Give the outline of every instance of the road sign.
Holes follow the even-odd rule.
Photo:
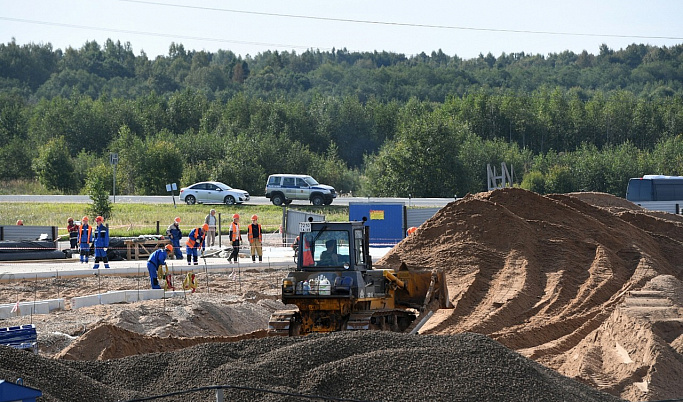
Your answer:
[[[119,161],[118,154],[116,153],[110,153],[110,164],[115,166],[116,165],[118,164],[118,159]]]
[[[176,206],[174,192],[176,189],[177,191],[177,183],[172,183],[170,184],[166,184],[166,190],[169,192],[171,192],[173,200],[174,205],[174,209]]]

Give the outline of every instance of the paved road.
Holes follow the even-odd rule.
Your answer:
[[[147,275],[146,266],[146,258],[139,260],[110,261],[111,269],[104,269],[104,263],[100,264],[100,270],[93,270],[94,258],[90,257],[89,264],[80,264],[78,255],[73,255],[72,258],[60,260],[0,261],[0,282],[12,281],[19,279],[43,279],[70,276],[89,276],[94,274],[111,275]],[[252,262],[248,255],[250,250],[242,248],[238,264],[229,264],[225,257],[230,250],[219,253],[219,247],[207,249],[207,253],[210,257],[199,259],[199,265],[188,266],[185,259],[180,260],[168,259],[168,266],[175,272],[186,272],[190,270],[197,272],[205,270],[217,272],[223,272],[234,269],[251,269],[262,270],[266,269],[291,270],[295,268],[292,248],[286,247],[264,247],[262,262]],[[375,261],[389,252],[390,247],[370,247],[370,253]]]
[[[455,200],[454,198],[388,198],[366,197],[340,197],[335,199],[333,205],[343,205],[347,206],[351,203],[365,203],[370,202],[393,203],[402,203],[410,207],[442,207]],[[7,202],[33,202],[56,203],[91,203],[92,201],[89,196],[85,195],[0,195],[0,203]],[[173,200],[171,196],[124,196],[109,197],[111,201],[117,203],[172,204]],[[253,196],[247,205],[266,205],[270,204],[270,200],[261,196]],[[311,205],[308,201],[295,201],[290,205]],[[180,204],[180,200],[176,197],[175,202]]]

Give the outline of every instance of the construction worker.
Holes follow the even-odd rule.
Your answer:
[[[74,224],[74,219],[70,216],[67,221],[67,229],[69,236],[70,244],[70,248],[75,250],[78,246],[78,239],[79,225]]]
[[[23,220],[19,219],[18,221],[17,219],[16,225],[19,226],[23,226]]]
[[[297,236],[291,245],[291,247],[294,251],[295,253],[295,255],[298,250],[299,244],[300,236],[297,235]]]
[[[190,265],[192,261],[194,265],[198,265],[198,249],[201,248],[201,253],[203,256],[205,249],[205,236],[208,229],[208,224],[205,223],[202,227],[196,228],[190,231],[186,245],[187,264]]]
[[[209,228],[206,235],[207,239],[206,241],[208,246],[212,247],[215,245],[215,241],[217,224],[216,211],[215,209],[211,209],[209,213],[205,218],[205,222]]]
[[[78,241],[80,252],[80,263],[88,263],[90,251],[90,244],[92,240],[92,228],[89,224],[89,218],[86,216],[84,216],[81,221],[81,225],[78,234]]]
[[[229,237],[233,248],[231,253],[228,258],[228,262],[232,263],[233,257],[235,263],[238,262],[238,257],[239,249],[241,241],[241,235],[239,225],[239,221],[240,217],[239,214],[233,214],[233,221],[230,226]]]
[[[108,228],[104,224],[104,218],[101,216],[97,216],[95,220],[97,225],[93,234],[93,240],[95,251],[95,263],[92,269],[99,269],[99,262],[102,261],[104,262],[104,268],[110,268],[108,261],[107,252],[109,245],[109,232]]]
[[[179,228],[179,224],[181,221],[180,217],[176,217],[171,225],[167,228],[166,235],[170,238],[173,249],[174,254],[176,259],[182,259],[182,252],[181,248],[180,243],[181,238],[183,237],[181,229]]]
[[[312,234],[308,234],[304,236],[302,254],[303,252],[303,267],[310,267],[315,266],[315,262],[313,256],[313,251],[311,246],[312,244]]]
[[[413,227],[415,226],[411,227],[407,230],[406,235],[407,237],[413,234],[417,231],[417,227]]]
[[[263,261],[262,260],[262,230],[261,226],[258,222],[258,216],[254,214],[251,218],[252,223],[248,227],[248,238],[250,245],[250,249],[252,261],[255,263],[256,256],[258,253],[259,262]]]
[[[153,252],[150,255],[147,262],[147,268],[149,273],[151,286],[152,289],[161,289],[158,280],[158,271],[159,267],[164,266],[166,263],[167,256],[173,253],[174,248],[171,244],[167,244],[162,248],[160,243],[157,249]]]

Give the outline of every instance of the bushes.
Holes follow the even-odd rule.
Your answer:
[[[68,193],[75,192],[79,187],[75,175],[74,165],[68,150],[64,137],[60,136],[52,139],[46,144],[40,148],[38,156],[35,161],[35,169],[42,184],[49,190],[59,190]]]
[[[108,168],[104,164],[100,164],[89,171],[86,185],[86,189],[93,203],[90,207],[88,213],[95,216],[100,215],[106,220],[111,218],[112,206],[109,200],[110,193],[108,189],[110,186],[109,184],[112,179],[112,170]]]

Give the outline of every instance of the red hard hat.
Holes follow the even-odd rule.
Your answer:
[[[174,222],[178,223],[182,222],[181,221],[180,217],[176,217],[174,220]]]
[[[168,252],[172,253],[173,251],[173,246],[170,244],[166,244],[165,249],[169,251]]]
[[[95,220],[97,222],[103,222],[103,220],[104,220],[102,216],[97,216]]]
[[[252,214],[251,220],[257,220],[258,218],[258,217],[255,213],[253,216]]]
[[[236,213],[236,214],[233,215],[233,219],[239,219],[240,217],[240,215]]]
[[[82,221],[89,221],[89,220],[88,216],[84,216],[82,219]]]
[[[208,231],[209,227],[210,226],[206,223],[204,223],[202,227],[203,231]]]

